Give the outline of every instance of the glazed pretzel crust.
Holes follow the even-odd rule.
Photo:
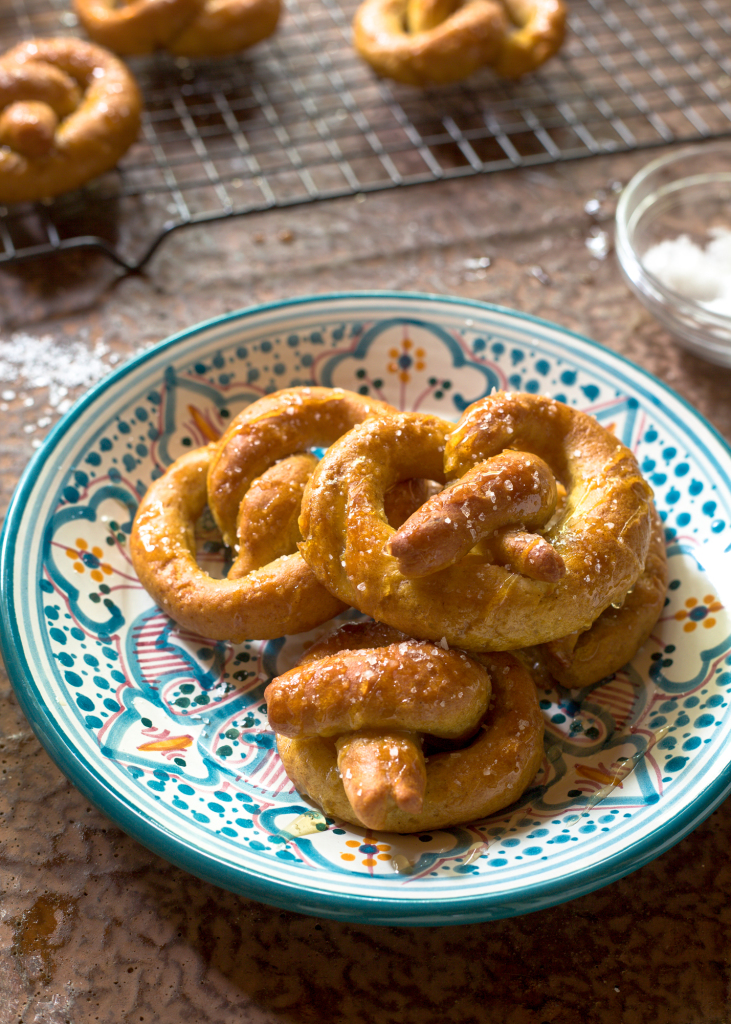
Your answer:
[[[445,637],[451,645],[473,650],[510,650],[542,643],[588,629],[606,607],[623,599],[644,568],[651,530],[651,491],[641,476],[633,455],[590,416],[540,396],[499,393],[468,408],[456,429],[435,417],[407,413],[390,419],[378,431],[368,422],[356,428],[329,449],[306,488],[300,520],[302,554],[326,587],[357,609],[410,635],[425,639]],[[508,448],[530,451],[542,458],[566,487],[568,500],[559,518],[544,535],[565,562],[566,574],[555,583],[536,580],[485,560],[475,549],[459,562],[422,578],[406,579],[388,548],[393,534],[383,515],[383,492],[397,480],[419,474],[444,482],[445,470],[451,479]]]
[[[362,57],[381,75],[411,85],[446,84],[464,79],[482,67],[491,66],[504,78],[517,78],[541,65],[558,51],[565,35],[565,9],[561,0],[406,0],[365,0],[357,10],[353,24],[354,46]]]
[[[304,667],[295,669],[271,683],[266,692],[280,756],[294,786],[337,819],[379,830],[406,833],[444,827],[484,817],[516,801],[530,784],[542,760],[543,720],[532,678],[513,656],[500,654],[481,657],[487,672],[463,652],[445,651],[435,645],[416,642],[383,626],[365,627],[365,646],[378,649],[363,653],[356,633],[345,638],[352,650],[335,644],[340,653],[329,653],[328,639],[310,656]],[[420,727],[425,724],[434,734],[440,730],[442,713],[447,735],[463,734],[449,749],[429,753],[425,761],[421,747]],[[449,675],[446,682],[434,681],[426,694],[418,686],[418,668],[436,657],[438,651]],[[330,694],[318,677],[318,663],[326,677],[336,671],[348,681],[338,687],[333,703],[343,705],[342,719],[336,724],[329,712]],[[407,710],[409,730],[398,724],[398,704],[407,703],[415,687],[414,706]],[[368,692],[371,702],[355,699],[349,716],[343,690]],[[367,703],[388,708],[388,714],[373,714]],[[441,709],[451,700],[458,708]],[[455,671],[458,682],[448,679]]]
[[[31,39],[14,47],[0,58],[0,202],[18,202],[53,197],[76,188],[113,167],[136,139],[140,125],[141,96],[133,76],[120,61],[100,47],[72,38]]]
[[[176,55],[195,58],[232,54],[256,44],[274,33],[280,13],[280,0],[131,0],[120,5],[114,0],[74,0],[74,8],[88,35],[97,42],[122,55],[141,55],[163,48]]]

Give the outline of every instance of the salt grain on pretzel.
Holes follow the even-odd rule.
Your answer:
[[[280,0],[124,0],[121,4],[114,0],[74,0],[74,8],[81,24],[92,39],[122,55],[147,54],[159,49],[166,49],[175,55],[196,58],[235,53],[262,41],[275,31],[280,12]]]
[[[141,96],[133,76],[119,60],[102,48],[74,38],[31,39],[14,47],[0,58],[0,202],[19,202],[53,197],[76,188],[114,167],[136,138],[140,125]]]
[[[414,640],[383,625],[350,624],[314,647],[296,668],[272,681],[265,692],[269,717],[286,771],[296,787],[337,818],[371,828],[403,833],[438,828],[483,817],[515,801],[530,784],[541,761],[543,722],[531,676],[510,655],[497,655],[482,664],[465,653]]]
[[[563,42],[565,31],[565,7],[561,0],[365,0],[356,12],[353,24],[354,45],[359,54],[381,75],[411,85],[443,84],[462,80],[481,68],[491,66],[504,78],[517,78],[537,68],[557,52]]]

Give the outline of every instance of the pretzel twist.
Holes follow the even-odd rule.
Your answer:
[[[181,456],[150,487],[136,512],[129,551],[140,582],[155,600],[178,624],[208,638],[240,642],[246,639],[271,639],[312,629],[342,611],[345,606],[318,581],[297,550],[297,521],[303,488],[317,460],[302,448],[329,444],[356,423],[370,417],[388,417],[391,407],[342,389],[292,388],[259,399],[235,418],[219,441]],[[227,579],[213,579],[196,561],[195,525],[208,503],[226,543],[236,554]]]
[[[473,650],[508,650],[542,643],[588,629],[607,606],[622,601],[643,570],[649,545],[651,525],[651,493],[631,452],[590,416],[557,402],[538,396],[499,393],[469,407],[456,428],[428,415],[406,414],[391,418],[377,430],[368,422],[353,430],[328,450],[306,488],[300,520],[302,555],[329,590],[354,607],[417,638],[445,637],[451,645]],[[567,490],[565,508],[543,533],[566,569],[557,582],[535,579],[489,560],[476,547],[453,565],[422,577],[407,578],[390,549],[393,533],[383,514],[383,493],[399,479],[419,475],[444,482],[503,452],[508,448],[531,452],[545,462]]]
[[[389,540],[388,549],[396,556],[401,573],[408,578],[419,578],[448,567],[462,559],[479,541],[485,540],[480,549],[496,564],[507,565],[532,578],[553,582],[565,575],[565,566],[560,556],[544,538],[526,528],[543,526],[555,513],[558,494],[555,478],[543,460],[528,453],[505,451],[476,466],[420,506]]]
[[[254,45],[271,35],[275,30],[280,13],[280,0],[126,0],[120,5],[114,0],[74,0],[74,9],[87,34],[97,42],[122,55],[148,54],[158,49],[166,49],[175,55],[197,58],[231,54]]]
[[[0,58],[0,202],[20,202],[52,197],[76,188],[113,167],[135,140],[140,126],[141,95],[133,76],[120,61],[100,47],[72,38],[31,39],[14,47]]]
[[[444,827],[485,816],[515,801],[532,781],[542,757],[543,722],[531,676],[509,654],[487,659],[484,665],[465,653],[414,640],[383,625],[350,624],[312,648],[298,666],[271,682],[265,692],[270,724],[277,735],[278,749],[288,775],[298,788],[339,819],[375,829],[402,832]]]
[[[565,9],[562,0],[365,0],[356,12],[353,24],[354,45],[357,51],[379,74],[410,85],[444,84],[464,79],[482,67],[491,66],[503,77],[513,79],[537,68],[557,52],[563,42],[565,31]]]

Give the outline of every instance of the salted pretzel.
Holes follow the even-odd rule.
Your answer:
[[[513,656],[502,654],[476,659],[463,652],[412,639],[382,624],[350,624],[310,649],[299,665],[271,682],[265,692],[269,719],[285,769],[299,792],[306,794],[335,818],[370,828],[404,833],[444,827],[484,817],[516,801],[531,782],[542,759],[543,722],[532,677]]]
[[[524,651],[519,654],[537,675],[547,673],[566,687],[576,689],[592,684],[613,674],[629,662],[649,637],[664,607],[668,583],[668,561],[661,520],[653,504],[652,511],[652,531],[649,549],[643,570],[624,600],[606,608],[588,630],[570,635]]]
[[[342,611],[345,606],[320,583],[297,551],[297,520],[303,487],[317,460],[306,448],[328,444],[353,425],[369,417],[387,417],[393,410],[385,404],[339,388],[290,388],[259,399],[235,418],[219,441],[181,456],[150,487],[137,510],[130,541],[131,559],[141,583],[157,603],[178,623],[201,635],[221,640],[271,639],[312,629]],[[236,553],[226,579],[214,579],[197,564],[194,526],[208,504],[228,546]]]
[[[139,580],[158,605],[181,626],[209,639],[241,642],[246,639],[270,639],[311,629],[343,610],[343,605],[320,585],[297,553],[280,558],[239,578],[214,579],[199,566],[196,559],[195,526],[207,503],[207,475],[217,447],[212,444],[182,455],[150,487],[138,507],[130,539],[130,555]]]
[[[76,188],[113,167],[136,139],[140,125],[141,97],[134,77],[121,62],[101,47],[73,38],[38,38],[18,44],[0,58],[0,202],[19,202],[53,197]]]
[[[271,35],[275,30],[280,12],[280,0],[124,0],[121,4],[114,0],[74,0],[74,9],[89,37],[121,55],[147,54],[159,49],[166,49],[175,55],[195,58],[226,55],[248,48]]]
[[[456,428],[435,417],[410,413],[390,418],[377,430],[367,422],[355,428],[329,448],[305,489],[300,523],[302,555],[325,586],[347,604],[412,636],[427,639],[445,637],[449,644],[472,650],[508,650],[540,644],[588,629],[609,605],[622,602],[643,571],[650,541],[652,514],[651,493],[630,451],[588,415],[553,400],[533,395],[498,393],[469,406]],[[564,574],[556,581],[537,579],[486,557],[477,547],[446,568],[412,579],[403,574],[391,549],[393,533],[383,514],[383,493],[399,479],[419,474],[442,482],[460,477],[479,463],[501,455],[508,449],[531,453],[543,460],[566,489],[565,506],[543,529],[543,536],[563,562]]]
[[[490,66],[502,77],[513,79],[537,68],[556,53],[563,42],[565,31],[565,8],[562,0],[365,0],[356,12],[353,24],[353,37],[356,50],[381,75],[411,85],[444,84],[461,80],[483,67]]]

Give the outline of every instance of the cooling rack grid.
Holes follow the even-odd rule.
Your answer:
[[[569,34],[561,53],[533,75],[513,83],[499,80],[489,69],[456,86],[419,90],[377,79],[350,47],[350,24],[357,0],[289,0],[276,34],[268,41],[237,57],[194,62],[162,55],[128,60],[146,99],[141,137],[115,170],[75,192],[52,201],[0,207],[0,264],[80,247],[98,248],[127,270],[141,269],[168,234],[185,226],[369,192],[591,156],[731,135],[731,14],[713,0],[569,0]],[[0,38],[3,50],[24,37],[81,34],[67,0],[14,0],[0,10]]]

